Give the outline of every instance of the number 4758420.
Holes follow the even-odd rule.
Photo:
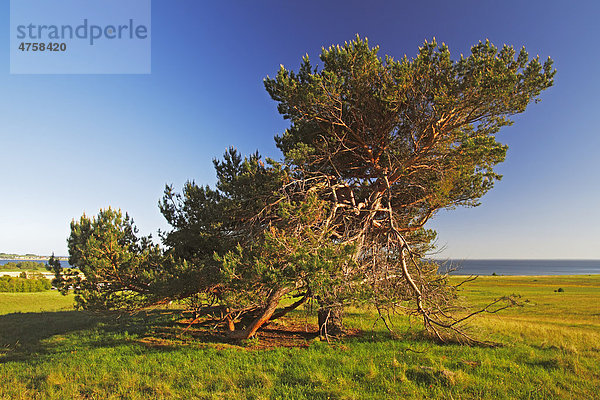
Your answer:
[[[66,43],[27,43],[23,42],[19,45],[18,49],[22,51],[54,51],[58,52],[59,51],[63,52],[66,51]]]

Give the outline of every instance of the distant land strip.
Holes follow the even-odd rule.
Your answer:
[[[40,261],[44,261],[48,260],[51,256],[41,256],[33,254],[27,254],[23,255],[4,253],[0,253],[0,260],[25,260]],[[67,261],[69,257],[63,256],[56,256],[54,257],[60,260]]]

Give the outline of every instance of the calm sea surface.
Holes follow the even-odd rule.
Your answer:
[[[47,264],[47,260],[0,260],[0,265],[2,265],[6,264],[10,262],[16,263],[24,261],[30,261],[38,263],[41,263],[45,265]],[[62,261],[61,259],[61,265],[63,268],[67,268],[70,267],[70,266],[67,261]]]
[[[450,273],[453,275],[491,275],[495,273],[498,275],[573,275],[600,274],[600,260],[453,260],[445,261],[435,260],[441,265],[440,271],[445,272],[450,265],[457,270]]]
[[[575,275],[600,274],[600,260],[452,260],[446,261],[436,260],[440,265],[440,271],[445,272],[450,265],[457,270],[450,273],[453,275],[491,275],[495,273],[498,275]],[[26,260],[0,260],[0,266],[10,262],[17,262]],[[66,268],[70,266],[67,261],[61,261],[61,265]],[[48,261],[30,260],[46,264]]]

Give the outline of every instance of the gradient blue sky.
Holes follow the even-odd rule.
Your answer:
[[[600,258],[600,169],[598,159],[600,140],[598,124],[600,83],[597,73],[600,55],[594,44],[599,36],[600,3],[593,1],[431,1],[427,2],[301,1],[207,2],[192,0],[154,0],[152,6],[152,75],[9,75],[9,29],[0,30],[1,93],[0,98],[0,252],[65,254],[70,221],[84,213],[92,214],[109,205],[130,212],[143,234],[167,228],[157,206],[166,182],[180,188],[187,179],[210,184],[215,181],[211,161],[232,144],[245,154],[259,149],[263,155],[280,158],[272,137],[287,127],[263,87],[263,77],[275,74],[280,63],[295,70],[306,52],[316,61],[320,48],[352,39],[358,33],[381,47],[381,54],[413,57],[424,40],[435,37],[449,45],[454,57],[466,52],[479,40],[488,38],[495,44],[525,45],[531,55],[552,56],[557,71],[555,86],[542,94],[542,102],[532,106],[498,137],[510,146],[506,162],[499,169],[505,178],[483,198],[481,207],[440,212],[429,225],[439,231],[440,258]],[[9,2],[1,2],[0,15],[7,27],[9,22]]]

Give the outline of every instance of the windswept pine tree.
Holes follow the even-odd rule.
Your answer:
[[[214,189],[188,182],[180,194],[168,185],[159,207],[172,229],[161,234],[165,251],[138,237],[129,219],[109,209],[94,219],[84,217],[73,224],[69,246],[71,264],[79,267],[86,278],[75,282],[82,306],[101,307],[140,306],[172,299],[192,298],[197,315],[210,314],[228,327],[234,337],[249,338],[265,324],[310,300],[319,304],[318,321],[322,334],[343,332],[343,309],[349,305],[374,305],[384,323],[391,312],[401,312],[419,315],[428,331],[441,341],[451,337],[471,341],[459,326],[471,314],[457,313],[455,289],[426,257],[436,233],[426,228],[426,223],[439,210],[475,206],[500,177],[493,168],[505,158],[507,147],[496,140],[496,134],[553,83],[552,60],[541,64],[538,58],[530,59],[525,49],[517,53],[510,45],[498,49],[486,40],[472,47],[470,56],[453,60],[446,45],[425,42],[414,59],[383,57],[359,36],[354,41],[323,50],[316,66],[305,56],[297,73],[282,67],[275,78],[265,78],[265,87],[290,127],[275,140],[284,157],[282,161],[264,160],[257,154],[244,158],[231,148],[220,161],[214,160],[218,183]]]
[[[369,297],[381,312],[386,312],[409,300],[413,311],[422,317],[426,327],[441,340],[440,329],[455,331],[459,320],[451,315],[454,295],[452,288],[437,273],[437,266],[422,261],[436,233],[425,229],[425,224],[438,210],[479,205],[479,200],[500,178],[493,167],[505,159],[507,147],[496,140],[495,134],[503,127],[511,124],[510,116],[520,113],[553,83],[554,70],[550,58],[542,65],[538,58],[530,59],[524,48],[517,54],[513,48],[505,45],[499,50],[488,41],[473,46],[470,55],[453,61],[447,47],[434,41],[423,45],[414,59],[379,58],[377,47],[371,48],[366,40],[357,37],[354,41],[322,50],[321,56],[322,68],[313,66],[306,55],[297,74],[282,67],[275,78],[264,80],[267,91],[278,104],[278,110],[292,125],[276,140],[285,157],[285,162],[295,173],[296,186],[318,188],[319,197],[327,200],[331,211],[328,222],[335,227],[331,240],[355,245],[354,267],[341,273],[364,285]],[[346,300],[334,297],[322,303],[322,313],[339,315]]]

